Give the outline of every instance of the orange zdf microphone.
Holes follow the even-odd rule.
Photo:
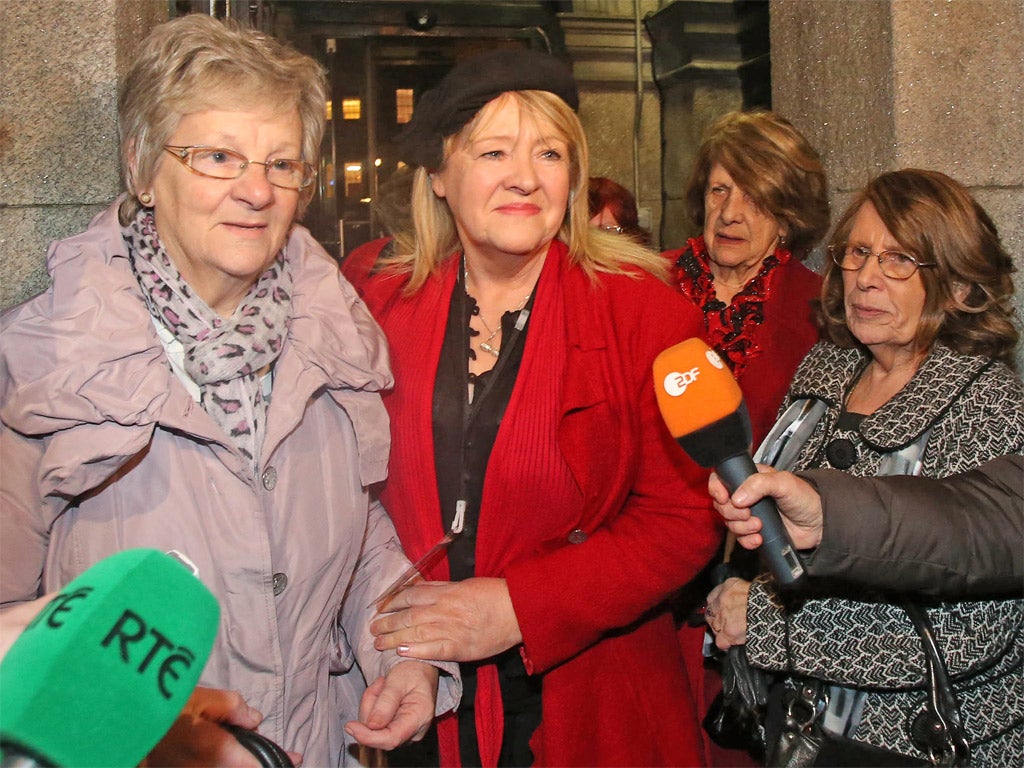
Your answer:
[[[758,473],[749,452],[749,446],[752,438],[750,420],[740,387],[721,358],[700,339],[692,338],[665,350],[654,360],[653,371],[658,405],[671,434],[694,461],[704,467],[712,467],[731,494],[748,477]],[[767,496],[751,508],[752,514],[761,520],[763,544],[758,548],[762,562],[780,586],[797,586],[806,579],[803,565],[787,534],[774,501]]]

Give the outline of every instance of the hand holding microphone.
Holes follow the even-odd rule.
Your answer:
[[[751,437],[750,421],[740,388],[723,361],[701,340],[693,338],[663,351],[654,362],[654,381],[659,408],[671,434],[696,463],[704,467],[713,467],[730,493],[757,471],[749,452]],[[762,561],[781,587],[800,586],[806,578],[802,563],[787,534],[774,502],[768,497],[751,507],[751,513],[761,521],[762,542],[759,551]]]
[[[791,540],[800,550],[813,549],[821,543],[823,528],[822,498],[811,484],[789,472],[763,468],[758,474],[745,480],[734,493],[730,493],[718,477],[713,474],[709,480],[709,490],[717,510],[740,545],[747,549],[756,549],[761,543],[761,521],[752,515],[750,506],[766,497],[774,499]]]

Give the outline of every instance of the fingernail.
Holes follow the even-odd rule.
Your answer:
[[[397,648],[397,652],[400,656],[408,653],[411,648],[407,645],[399,645]]]

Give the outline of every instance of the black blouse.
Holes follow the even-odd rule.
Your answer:
[[[462,269],[452,297],[434,390],[432,409],[435,467],[443,527],[451,530],[459,500],[465,501],[463,529],[447,550],[452,581],[474,577],[477,528],[488,461],[519,372],[535,291],[523,309],[502,314],[502,341],[494,368],[480,375],[468,373],[469,360],[476,357],[469,340],[479,333],[470,327],[470,318],[480,312],[475,300],[466,293]],[[528,676],[517,647],[480,663],[496,663],[505,714],[505,733],[499,759],[499,766],[526,765],[533,761],[527,742],[540,721],[541,679]],[[476,663],[462,663],[463,696],[459,711],[459,733],[463,765],[480,765],[473,704],[476,691]],[[468,392],[471,383],[474,395],[470,404]]]
[[[466,503],[463,532],[450,545],[448,554],[452,581],[462,580],[474,576],[476,534],[487,466],[497,433],[511,396],[521,363],[533,300],[532,295],[522,311],[504,313],[502,317],[502,340],[497,363],[493,369],[480,375],[468,373],[469,361],[476,354],[470,347],[470,339],[478,333],[469,326],[471,316],[480,313],[476,301],[466,294],[463,280],[460,276],[450,303],[449,315],[433,395],[433,426],[435,463],[443,527],[449,531],[455,518],[457,502],[461,499]],[[468,392],[470,382],[474,391],[473,403],[469,403]],[[515,328],[522,316],[522,329]]]

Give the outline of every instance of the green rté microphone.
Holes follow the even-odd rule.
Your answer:
[[[209,657],[219,624],[219,608],[213,595],[182,563],[155,549],[130,549],[101,560],[68,584],[29,624],[0,663],[0,745],[3,766],[137,766],[169,729],[191,694]]]

